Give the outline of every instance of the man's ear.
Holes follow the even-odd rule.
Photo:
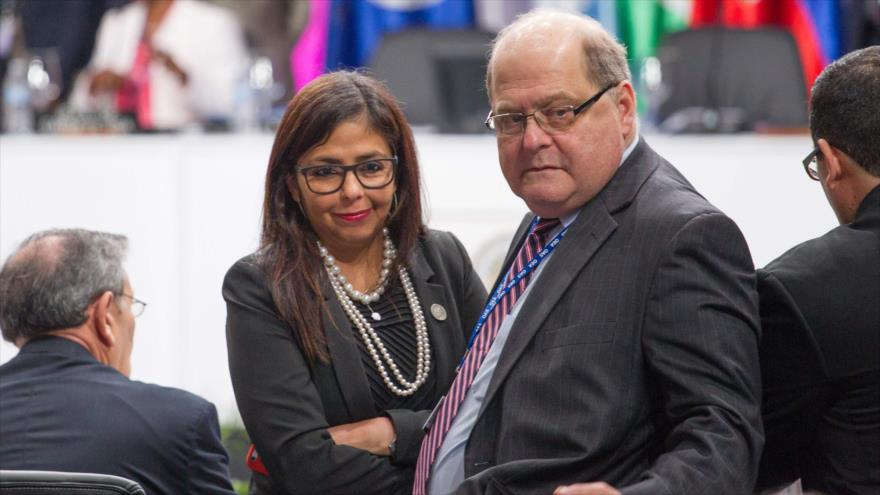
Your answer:
[[[112,347],[115,343],[115,335],[112,328],[116,322],[113,313],[115,306],[115,295],[110,291],[105,291],[90,305],[89,310],[97,336],[100,342],[107,347]]]
[[[829,190],[835,189],[846,174],[844,162],[844,156],[841,151],[833,147],[824,139],[820,139],[816,142],[821,154],[820,159],[825,170],[825,176],[820,178]]]
[[[637,111],[634,89],[629,81],[622,81],[614,91],[616,98],[615,103],[621,119],[621,124],[624,130],[624,134],[628,136],[634,133]]]

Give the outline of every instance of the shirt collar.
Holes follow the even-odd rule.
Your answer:
[[[619,163],[618,168],[622,165],[635,149],[639,141],[639,136],[636,132],[632,141],[624,150]],[[573,212],[560,218],[563,229],[569,227],[577,217],[581,209],[579,208]]]

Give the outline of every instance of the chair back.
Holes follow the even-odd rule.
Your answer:
[[[477,30],[435,30],[416,28],[388,34],[383,37],[368,65],[369,69],[375,77],[386,82],[393,95],[402,103],[402,108],[411,124],[416,126],[425,125],[433,126],[442,132],[485,132],[483,123],[489,108],[484,87],[485,69],[493,33]]]
[[[660,63],[662,84],[659,92],[656,119],[662,129],[672,132],[690,131],[731,132],[767,127],[806,127],[808,123],[806,84],[796,44],[790,33],[779,28],[739,29],[719,27],[708,27],[671,33],[665,37],[658,52]]]
[[[146,495],[142,487],[136,482],[122,477],[104,474],[45,471],[0,470],[0,492],[4,495],[57,495],[74,493],[78,495]]]

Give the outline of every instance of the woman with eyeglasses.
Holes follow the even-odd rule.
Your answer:
[[[227,304],[227,340],[230,370],[237,403],[253,445],[247,461],[253,472],[252,493],[368,494],[410,493],[413,470],[428,415],[451,382],[471,330],[487,294],[460,242],[452,234],[428,230],[422,223],[418,166],[412,133],[402,112],[385,87],[370,77],[356,72],[335,72],[320,77],[301,90],[290,103],[277,132],[266,177],[260,250],[236,262],[226,275],[222,292]]]

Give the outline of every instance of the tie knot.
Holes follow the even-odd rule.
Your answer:
[[[559,218],[541,218],[537,223],[534,228],[533,232],[541,241],[545,241],[547,234],[560,224]]]

